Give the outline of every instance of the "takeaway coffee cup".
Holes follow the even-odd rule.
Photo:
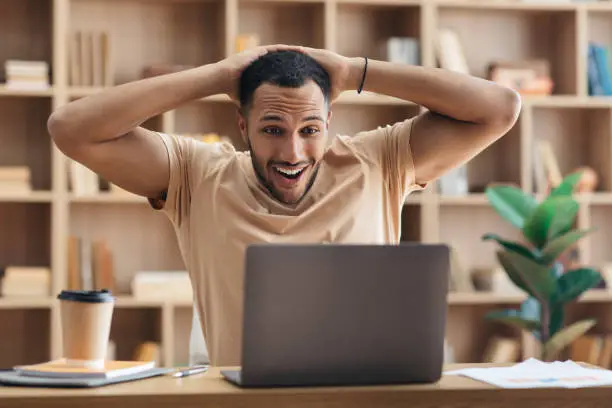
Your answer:
[[[58,296],[60,303],[60,314],[62,335],[63,357],[68,365],[86,368],[100,368],[104,366],[109,340],[114,304],[114,298],[109,290],[93,291],[66,291],[61,292]]]

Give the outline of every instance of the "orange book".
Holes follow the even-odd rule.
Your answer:
[[[48,378],[78,378],[82,379],[111,378],[130,375],[155,368],[155,361],[124,361],[110,360],[105,362],[105,367],[101,369],[91,368],[84,368],[67,365],[64,359],[59,359],[38,364],[15,366],[14,371],[21,375]]]

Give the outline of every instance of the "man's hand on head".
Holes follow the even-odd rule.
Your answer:
[[[344,91],[357,89],[361,80],[363,69],[364,60],[360,58],[349,58],[329,50],[306,47],[300,47],[301,51],[305,53],[317,61],[328,73],[331,79],[331,101],[335,100]]]
[[[242,73],[249,65],[260,57],[270,52],[286,50],[300,51],[302,47],[282,44],[269,45],[254,47],[233,55],[218,62],[217,65],[223,72],[223,76],[226,80],[224,88],[227,94],[235,103],[239,104],[239,79]]]

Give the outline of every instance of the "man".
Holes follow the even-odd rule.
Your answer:
[[[187,269],[190,273],[211,363],[218,366],[240,365],[242,314],[243,254],[248,244],[261,242],[282,243],[329,242],[352,243],[398,243],[400,232],[400,215],[406,196],[454,167],[468,161],[507,132],[517,119],[521,100],[514,91],[485,80],[448,71],[342,56],[326,50],[277,45],[242,52],[218,62],[185,71],[124,84],[63,106],[52,114],[47,127],[60,150],[120,187],[148,198],[154,207],[165,212],[174,225]],[[241,153],[224,144],[204,144],[191,139],[159,134],[138,126],[146,120],[189,101],[215,94],[229,94],[239,106],[238,125],[250,151]],[[342,91],[363,89],[412,101],[429,109],[418,117],[353,135],[330,138],[328,130],[332,116],[331,103]]]

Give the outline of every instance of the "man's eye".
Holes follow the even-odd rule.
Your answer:
[[[264,133],[265,133],[273,135],[277,135],[281,133],[281,131],[279,128],[275,127],[267,127],[263,129]]]
[[[303,133],[310,135],[312,135],[318,133],[318,128],[314,127],[308,127],[304,129],[303,128]]]

